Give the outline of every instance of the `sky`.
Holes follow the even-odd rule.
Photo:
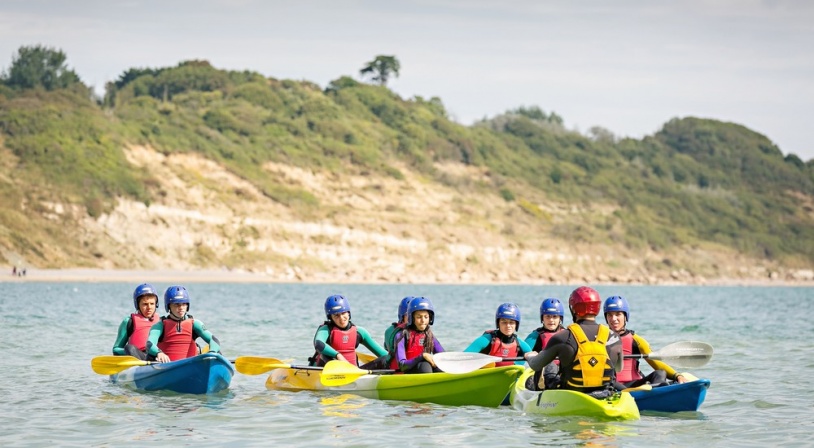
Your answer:
[[[377,55],[394,55],[401,63],[400,75],[387,84],[403,98],[439,96],[453,119],[465,125],[521,107],[535,106],[562,116],[567,128],[584,132],[597,125],[620,137],[641,138],[655,133],[671,118],[693,116],[741,124],[768,137],[786,154],[793,153],[805,161],[814,159],[814,139],[808,128],[814,124],[814,2],[803,0],[618,0],[552,1],[418,0],[414,1],[348,0],[279,1],[273,0],[1,0],[0,5],[0,70],[8,70],[20,46],[42,45],[66,52],[68,66],[101,95],[107,82],[116,80],[125,70],[135,67],[169,67],[190,59],[205,59],[219,69],[254,71],[278,79],[308,80],[323,86],[344,75],[360,79],[359,70]]]

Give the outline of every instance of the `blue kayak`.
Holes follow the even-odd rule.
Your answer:
[[[131,367],[117,374],[111,375],[111,379],[113,383],[121,384],[147,391],[166,390],[182,393],[199,394],[207,394],[219,392],[229,387],[234,371],[230,362],[220,354],[214,353],[206,353],[192,357],[168,363],[155,363],[145,366]]]
[[[705,399],[706,393],[711,383],[709,379],[698,379],[682,383],[674,383],[666,386],[656,387],[649,390],[634,390],[630,391],[640,411],[676,412],[687,411],[697,411]]]

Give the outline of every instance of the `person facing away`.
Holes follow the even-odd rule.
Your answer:
[[[621,340],[622,351],[624,355],[651,354],[651,349],[648,342],[641,336],[625,327],[629,320],[630,310],[627,300],[620,296],[612,296],[605,300],[603,310],[606,321],[611,330],[617,333]],[[637,387],[648,383],[652,386],[667,385],[667,377],[682,384],[686,380],[683,375],[675,371],[672,367],[661,361],[646,359],[647,363],[655,370],[646,376],[639,371],[639,359],[625,359],[622,370],[617,373],[615,387],[620,390],[631,387]]]
[[[348,300],[343,295],[331,295],[325,300],[324,308],[327,320],[317,328],[314,338],[315,353],[309,360],[309,366],[323,366],[334,359],[348,362],[357,367],[358,363],[355,349],[361,344],[368,348],[378,357],[386,357],[387,353],[373,338],[367,330],[352,323],[351,318],[351,308]],[[371,362],[376,363],[378,359]]]
[[[617,335],[611,332],[610,328],[595,321],[601,309],[602,302],[597,291],[587,286],[583,286],[574,290],[569,296],[569,306],[574,323],[570,324],[566,330],[556,334],[549,340],[545,349],[536,356],[527,358],[530,367],[537,372],[542,370],[556,358],[560,358],[560,381],[559,388],[583,392],[598,398],[602,398],[612,395],[615,376],[614,366],[621,362],[621,345]]]
[[[146,344],[151,327],[160,319],[157,313],[158,295],[155,288],[150,284],[144,283],[136,287],[133,293],[133,302],[136,312],[125,317],[119,326],[116,340],[112,349],[113,355],[120,356],[128,355],[143,360],[147,360]]]
[[[513,303],[503,303],[497,309],[495,315],[495,329],[486,331],[472,342],[464,351],[485,354],[505,358],[523,357],[527,354],[536,355],[525,341],[518,338],[516,333],[519,328],[521,317],[520,309]],[[525,361],[502,361],[494,364],[498,366],[504,366],[514,364],[522,365]]]
[[[407,326],[396,334],[394,343],[395,347],[395,356],[391,362],[391,368],[396,369],[404,373],[431,373],[440,371],[435,365],[433,358],[433,353],[440,353],[444,351],[443,347],[433,334],[431,327],[434,322],[434,308],[431,301],[424,297],[416,297],[411,300],[407,310]]]
[[[197,355],[199,350],[195,341],[199,337],[209,344],[209,352],[220,352],[220,344],[218,340],[205,326],[203,322],[195,319],[188,313],[191,306],[189,293],[184,286],[170,286],[165,292],[164,296],[165,308],[168,314],[151,327],[147,342],[147,354],[161,363],[180,360]]]
[[[533,351],[540,352],[547,346],[549,340],[556,334],[564,330],[563,322],[564,320],[564,307],[561,301],[555,298],[547,298],[542,301],[540,308],[540,318],[541,326],[531,331],[524,340],[530,346]],[[559,378],[559,360],[556,358],[553,362],[546,366],[542,372],[535,372],[535,374],[531,379],[531,383],[527,383],[527,389],[532,390],[540,390],[556,388]]]

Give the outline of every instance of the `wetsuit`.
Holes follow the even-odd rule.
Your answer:
[[[146,343],[149,332],[152,325],[159,321],[160,317],[155,313],[152,318],[148,319],[139,313],[133,313],[125,318],[119,326],[116,340],[112,349],[113,355],[120,356],[126,355],[133,356],[141,360],[147,360]]]
[[[614,378],[611,368],[609,373],[611,377],[601,385],[588,387],[575,386],[579,379],[579,364],[575,359],[578,352],[578,342],[573,332],[570,330],[557,333],[549,341],[546,348],[536,356],[528,360],[529,366],[536,371],[541,371],[558,357],[560,361],[561,380],[560,388],[582,391],[587,393],[598,392],[602,395],[612,387]],[[611,367],[622,357],[619,337],[611,331],[605,347],[610,365],[604,367]],[[599,332],[600,325],[594,321],[584,319],[576,322],[582,329],[589,341],[593,341]]]
[[[391,364],[391,368],[395,368],[405,373],[428,373],[440,371],[424,359],[422,354],[426,351],[424,344],[427,333],[426,331],[420,332],[411,325],[397,335],[395,341],[396,351],[396,355]],[[437,339],[433,336],[432,347],[428,352],[432,354],[444,352],[443,347]]]
[[[554,389],[558,387],[560,378],[559,371],[559,360],[556,359],[541,371],[536,372],[532,377],[528,379],[526,385],[527,389],[532,390]],[[561,324],[554,330],[548,330],[543,326],[531,331],[524,341],[532,348],[532,351],[541,352],[547,345],[549,340],[555,335],[565,329]]]
[[[329,341],[332,332],[337,335],[337,330],[342,331],[347,331],[354,326],[357,337],[356,341],[351,341],[353,348],[363,345],[373,352],[378,358],[371,362],[376,362],[379,358],[384,357],[386,362],[387,351],[377,343],[366,329],[355,325],[349,322],[347,329],[339,329],[331,322],[327,321],[318,328],[314,337],[314,342],[316,353],[309,360],[309,365],[323,366],[329,361],[335,359],[340,352],[333,347]],[[348,355],[343,354],[352,364],[356,361],[354,352],[351,359]],[[370,368],[366,363],[363,367]]]

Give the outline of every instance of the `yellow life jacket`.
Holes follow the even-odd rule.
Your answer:
[[[578,343],[578,349],[571,367],[572,372],[567,382],[568,387],[578,389],[597,388],[610,383],[612,378],[613,368],[606,350],[606,345],[610,335],[610,329],[605,325],[600,325],[595,341],[589,341],[583,329],[576,322],[568,326]]]

